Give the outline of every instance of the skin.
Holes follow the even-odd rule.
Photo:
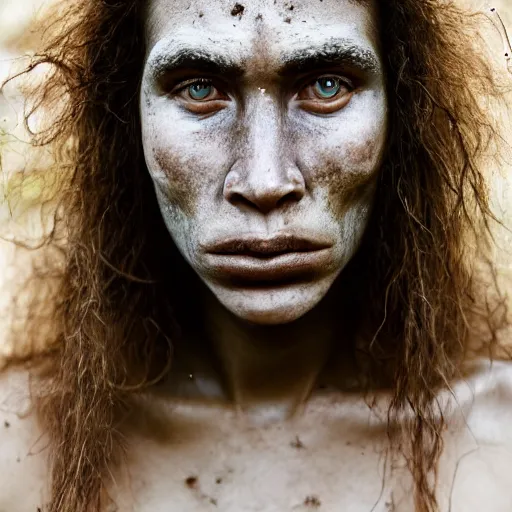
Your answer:
[[[365,7],[332,1],[313,3],[295,2],[292,12],[287,4],[268,1],[250,1],[241,15],[232,16],[232,2],[201,2],[188,9],[188,2],[151,1],[147,26],[148,54],[144,70],[141,109],[143,143],[148,169],[153,179],[166,225],[183,256],[221,303],[237,317],[250,322],[267,325],[293,322],[319,304],[358,246],[368,220],[375,181],[386,138],[386,101],[381,64],[372,23],[373,12]],[[257,238],[264,241],[282,234],[303,235],[323,242],[328,248],[309,259],[297,253],[280,262],[245,261],[227,262],[233,258],[210,255],[209,244],[228,239]],[[189,62],[179,65],[180,56],[190,52],[238,67],[234,78],[227,71],[208,73]],[[322,50],[339,52],[336,61],[301,72],[289,71],[282,75],[288,60],[322,55]],[[323,100],[315,96],[314,82],[321,76],[341,79],[340,91],[333,99]],[[211,79],[214,87],[206,102],[192,99],[185,85],[199,79]],[[279,266],[277,275],[263,273],[265,266]],[[241,267],[235,276],[221,268],[232,265]],[[293,278],[291,283],[281,284],[286,277]],[[300,271],[302,266],[310,268],[311,272]]]
[[[198,340],[185,333],[185,343],[177,347],[172,378],[140,399],[124,433],[129,448],[124,466],[113,468],[104,502],[106,511],[280,511],[412,512],[411,482],[403,460],[387,451],[387,392],[376,392],[374,409],[368,408],[364,396],[354,385],[350,360],[331,358],[344,339],[335,326],[340,323],[335,280],[358,247],[371,209],[375,181],[385,147],[387,113],[374,5],[347,0],[299,1],[290,4],[265,0],[248,2],[233,14],[232,2],[150,0],[147,23],[148,53],[144,69],[140,106],[146,161],[170,235],[203,284],[198,296],[198,319],[206,338]],[[510,364],[468,366],[466,381],[453,384],[453,393],[440,396],[450,428],[444,433],[444,451],[440,462],[438,494],[441,512],[508,512],[512,505],[512,478],[505,468],[512,452],[509,430],[512,371]],[[9,477],[0,480],[0,510],[35,510],[46,501],[46,444],[32,415],[22,407],[29,389],[25,376],[5,374],[0,380],[0,420],[10,425],[0,429],[0,470]],[[279,273],[268,270],[268,259],[241,257],[223,268],[203,247],[227,237],[259,236],[260,248],[277,233],[300,232],[330,241],[324,253],[311,263],[303,254],[278,264]],[[175,53],[191,46],[233,60],[242,70],[209,105],[191,101],[178,84],[206,76],[191,65],[171,71]],[[310,54],[335,44],[340,54],[363,57],[364,72],[337,64],[313,71],[313,79],[301,82],[297,73],[281,77],[280,70],[291,53]],[[358,86],[329,112],[303,88],[324,75],[359,76]],[[218,366],[200,349],[209,344]],[[207,78],[223,81],[214,73]],[[286,274],[286,283],[277,274]]]

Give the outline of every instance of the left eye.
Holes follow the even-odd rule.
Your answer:
[[[321,99],[331,99],[335,97],[340,91],[342,87],[339,79],[335,77],[323,77],[316,80],[312,86],[314,94]]]

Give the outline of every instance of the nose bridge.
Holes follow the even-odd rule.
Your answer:
[[[283,174],[285,165],[283,161],[285,149],[283,142],[283,125],[278,106],[269,98],[265,96],[265,91],[261,89],[260,96],[248,110],[245,122],[247,127],[246,154],[245,173],[248,180],[265,177],[268,181],[277,180]]]

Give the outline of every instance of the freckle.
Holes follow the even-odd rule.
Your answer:
[[[8,421],[4,421],[4,426],[5,428],[9,428],[10,427],[10,423]]]
[[[219,485],[222,483],[222,479],[223,478],[220,477],[216,478],[215,482],[218,486]]]

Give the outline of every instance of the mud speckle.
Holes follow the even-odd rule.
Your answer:
[[[286,17],[284,20],[284,22],[289,24],[291,23],[291,19],[290,17]]]
[[[185,479],[185,484],[188,488],[193,489],[197,489],[198,485],[198,478],[195,476],[190,476]]]
[[[297,435],[293,441],[291,441],[290,446],[298,450],[304,449],[305,447],[305,446],[299,437]]]
[[[304,501],[304,505],[309,508],[320,508],[321,504],[321,502],[317,495],[311,495],[306,497]]]
[[[245,8],[242,4],[238,3],[237,2],[231,11],[231,15],[233,16],[237,16],[242,17],[244,12]]]
[[[393,498],[391,498],[391,500],[385,502],[386,511],[389,512],[394,512],[395,510],[395,506]]]

